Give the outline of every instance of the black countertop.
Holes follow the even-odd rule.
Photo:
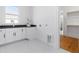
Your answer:
[[[36,27],[36,25],[29,25],[31,26],[23,25],[13,25],[15,26],[11,25],[0,25],[0,29],[9,28],[14,28],[25,27],[30,27],[28,28],[32,27]]]

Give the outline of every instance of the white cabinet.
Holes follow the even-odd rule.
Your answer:
[[[6,29],[6,42],[10,42],[18,40],[21,40],[26,38],[26,28],[8,28],[10,29]]]
[[[16,29],[17,35],[17,37],[20,41],[22,39],[26,39],[26,28],[24,27],[22,28],[18,28]]]
[[[20,28],[10,28],[4,29],[0,29],[0,44],[8,43],[11,42],[24,39],[28,39],[33,40],[31,39],[36,39],[36,34],[35,27],[24,27]]]
[[[26,31],[27,35],[26,34],[27,39],[33,40],[31,39],[36,39],[36,34],[35,27],[31,27],[29,28],[30,27],[26,28],[27,33]]]
[[[22,33],[21,28],[14,28],[14,33],[16,33],[16,37],[15,35],[16,40],[21,40],[22,38]]]
[[[21,33],[22,35],[22,39],[26,39],[27,37],[27,32],[26,28],[22,28],[21,32],[22,31]]]
[[[0,29],[0,44],[1,44],[5,43],[6,39],[5,38],[5,29]]]
[[[6,42],[11,42],[16,40],[17,38],[16,37],[17,33],[16,35],[16,30],[12,28],[8,28],[10,29],[6,29]]]
[[[8,28],[10,29],[6,29],[6,42],[10,42],[18,40],[20,40],[24,37],[22,37],[22,33],[21,28]]]

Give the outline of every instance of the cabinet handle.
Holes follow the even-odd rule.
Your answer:
[[[5,35],[4,33],[4,37],[5,39]]]
[[[22,33],[24,31],[22,28]]]
[[[13,36],[16,36],[16,33],[14,31]]]

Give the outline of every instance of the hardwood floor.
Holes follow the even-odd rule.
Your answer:
[[[78,53],[79,51],[79,39],[67,36],[62,35],[60,39],[60,47],[74,53]]]

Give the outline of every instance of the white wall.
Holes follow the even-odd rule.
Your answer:
[[[3,25],[5,21],[4,19],[5,11],[3,6],[0,6],[0,25]]]
[[[39,34],[40,35],[38,35],[40,40],[46,43],[48,43],[48,38],[47,39],[48,35],[51,35],[52,39],[51,37],[51,42],[49,42],[49,44],[53,46],[55,48],[59,48],[59,34],[58,21],[58,7],[53,6],[49,7],[51,6],[46,7],[48,6],[38,6],[33,8],[34,10],[33,16],[34,24],[37,24],[37,30]],[[40,26],[41,24],[41,28]]]
[[[32,10],[33,10],[31,6],[21,6],[20,5],[19,10],[20,15],[19,24],[26,24],[27,23],[27,19],[33,20],[32,19]]]

